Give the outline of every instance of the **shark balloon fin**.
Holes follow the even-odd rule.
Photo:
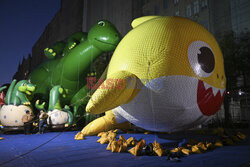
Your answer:
[[[115,119],[115,115],[114,115],[112,110],[110,110],[105,113],[105,116],[100,117],[91,122],[86,126],[82,129],[81,133],[85,136],[93,135],[97,135],[98,133],[108,131],[114,129],[128,130],[131,126],[129,122],[117,123],[117,121]]]
[[[140,17],[133,20],[131,24],[132,27],[134,28],[143,23],[147,21],[153,19],[161,17],[159,16],[143,16],[145,17]]]
[[[89,113],[94,114],[99,114],[119,106],[123,104],[125,104],[132,100],[140,90],[141,83],[137,76],[129,72],[125,71],[120,71],[110,75],[98,88],[92,96],[88,103],[86,107],[86,111]]]

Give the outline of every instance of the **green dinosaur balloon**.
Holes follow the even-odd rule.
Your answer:
[[[35,90],[35,85],[30,83],[26,80],[22,80],[17,83],[16,82],[18,81],[14,80],[13,80],[6,94],[5,101],[5,105],[12,105],[10,104],[17,106],[22,105],[26,105],[31,106],[30,99],[29,99],[32,94]]]
[[[68,90],[63,88],[59,85],[55,85],[50,91],[49,106],[47,111],[45,108],[45,102],[44,102],[41,104],[39,104],[39,100],[36,101],[35,106],[38,110],[43,110],[48,112],[50,116],[50,117],[54,117],[52,123],[53,124],[57,123],[55,122],[60,122],[60,124],[65,124],[66,122],[69,126],[70,125],[73,123],[73,115],[71,111],[70,112],[70,107],[66,105],[62,109],[61,103],[61,99],[66,98],[68,91]],[[62,112],[68,113],[66,114],[62,114]],[[57,120],[55,119],[59,119],[59,121]],[[59,115],[61,116],[58,116]]]
[[[30,101],[33,97],[33,93],[35,90],[35,85],[26,80],[22,80],[18,82],[15,80],[13,80],[6,94],[5,100],[5,104],[2,107],[0,111],[0,120],[5,129],[18,129],[23,126],[22,118],[24,114],[28,111],[32,114],[33,114],[32,106]]]
[[[37,85],[37,88],[35,92],[35,96],[39,99],[44,98],[42,99],[48,100],[49,92],[55,85],[61,85],[63,88],[68,89],[67,97],[62,100],[62,105],[68,104],[74,107],[74,114],[75,116],[79,106],[86,104],[88,100],[87,95],[88,91],[86,88],[86,77],[90,70],[91,63],[99,56],[104,52],[113,51],[116,47],[121,39],[120,35],[116,28],[108,21],[103,20],[96,23],[90,30],[85,38],[84,32],[83,34],[78,35],[83,37],[76,39],[75,37],[69,40],[69,44],[70,42],[79,40],[80,43],[76,45],[66,44],[64,47],[70,46],[68,50],[63,49],[64,51],[64,56],[57,58],[52,58],[48,61],[42,64],[31,73],[29,78],[31,82]],[[52,52],[53,55],[53,49]]]

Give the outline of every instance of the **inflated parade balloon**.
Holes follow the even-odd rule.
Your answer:
[[[132,23],[133,29],[124,37],[117,47],[108,67],[107,77],[104,83],[100,85],[87,104],[86,111],[92,114],[98,114],[106,112],[106,115],[93,121],[80,132],[85,135],[93,135],[99,132],[119,127],[127,122],[132,123],[137,126],[148,130],[162,132],[177,131],[194,127],[205,122],[220,109],[225,93],[226,78],[225,77],[222,53],[216,40],[211,33],[206,30],[203,26],[188,19],[179,17],[148,16],[135,19]]]
[[[69,39],[67,44],[60,42],[50,48],[46,48],[44,52],[49,59],[49,60],[42,64],[37,68],[31,72],[29,79],[31,83],[35,84],[37,88],[34,93],[36,99],[40,100],[44,100],[48,101],[49,97],[49,92],[54,86],[59,85],[63,88],[68,90],[67,97],[60,102],[64,105],[69,105],[74,107],[74,116],[77,112],[79,107],[84,104],[86,105],[88,100],[87,95],[88,91],[90,91],[86,89],[86,79],[87,75],[90,71],[90,67],[94,60],[103,53],[111,51],[115,49],[117,45],[120,41],[121,37],[119,33],[115,27],[108,21],[103,20],[98,22],[89,30],[88,34],[80,32],[73,34]],[[57,55],[62,54],[62,57]]]
[[[25,116],[27,109],[31,114],[33,113],[32,106],[30,100],[31,100],[33,96],[33,92],[34,92],[36,88],[34,84],[28,83],[30,82],[26,80],[22,80],[18,82],[15,80],[13,80],[6,94],[5,101],[5,102],[0,111],[0,121],[2,125],[6,128],[14,129],[18,129],[18,127],[22,127],[23,125],[22,118],[24,114]],[[3,87],[3,89],[4,89],[8,87]]]

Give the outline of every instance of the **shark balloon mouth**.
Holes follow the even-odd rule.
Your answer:
[[[205,115],[208,116],[210,116],[214,114],[219,110],[224,98],[225,94],[225,89],[219,89],[212,86],[200,80],[198,81],[197,96],[197,103],[201,112]]]

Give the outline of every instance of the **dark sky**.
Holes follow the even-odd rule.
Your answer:
[[[31,54],[32,47],[38,39],[44,30],[47,24],[52,20],[54,16],[60,8],[60,0],[0,0],[0,63],[0,86],[5,83],[10,83],[13,76],[17,70],[18,65],[19,61],[21,63],[23,56],[27,57],[30,52]]]

